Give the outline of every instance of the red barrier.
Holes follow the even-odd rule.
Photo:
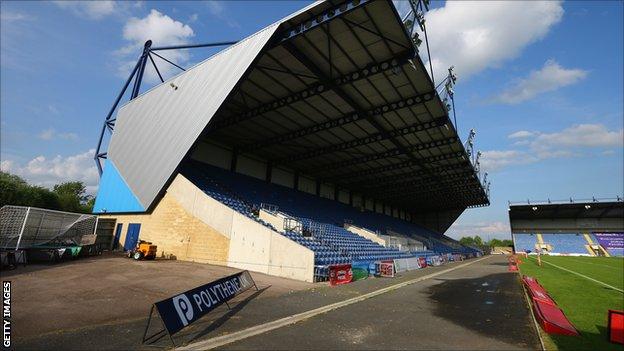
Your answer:
[[[545,331],[550,334],[554,334],[574,336],[578,336],[579,334],[575,327],[571,323],[564,314],[562,310],[551,304],[537,299],[533,299],[533,310],[537,320],[544,330]]]
[[[529,292],[530,296],[534,299],[538,299],[543,302],[548,303],[552,305],[556,305],[555,301],[554,301],[546,291],[538,282],[535,278],[524,275],[522,279],[524,284]]]
[[[609,341],[613,343],[617,343],[624,344],[624,311],[610,310],[608,312],[608,331]]]
[[[419,257],[418,260],[420,268],[424,268],[428,266],[427,265],[426,258],[424,257]]]
[[[508,271],[512,271],[514,272],[519,270],[518,267],[516,257],[513,255],[511,255],[508,259],[509,264],[508,269]]]
[[[532,300],[532,305],[534,314],[538,322],[547,333],[551,334],[570,335],[574,336],[579,335],[576,329],[567,318],[561,309],[557,307],[556,303],[536,279],[525,275],[522,279],[525,286]]]
[[[351,283],[353,276],[351,264],[342,264],[340,265],[333,265],[329,266],[329,277],[330,285],[337,285]]]

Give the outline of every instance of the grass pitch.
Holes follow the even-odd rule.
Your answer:
[[[613,289],[599,283],[548,264],[544,262],[539,268],[536,258],[530,256],[528,260],[524,258],[520,268],[521,273],[530,276],[536,277],[579,331],[582,336],[576,337],[549,335],[544,338],[546,349],[573,350],[623,350],[622,345],[609,343],[607,337],[607,313],[608,309],[624,310],[624,293]],[[542,256],[542,261],[548,262],[586,276],[618,289],[624,290],[624,258],[554,256]]]

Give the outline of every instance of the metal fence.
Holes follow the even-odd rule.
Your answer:
[[[92,244],[96,239],[95,233],[97,225],[97,216],[91,215],[51,210],[32,207],[14,206],[7,205],[0,208],[0,248],[13,250],[29,248],[44,245],[83,245]]]

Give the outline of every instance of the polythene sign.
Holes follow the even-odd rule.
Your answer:
[[[244,271],[239,273],[219,279],[209,283],[184,292],[178,295],[161,301],[154,304],[159,313],[167,331],[171,335],[179,331],[237,295],[251,287],[256,286],[248,271]]]

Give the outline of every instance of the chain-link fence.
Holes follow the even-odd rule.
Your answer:
[[[97,216],[92,215],[57,211],[32,207],[14,206],[7,205],[0,208],[0,248],[13,250],[22,249],[45,245],[88,245],[96,242],[95,230],[97,226]]]

